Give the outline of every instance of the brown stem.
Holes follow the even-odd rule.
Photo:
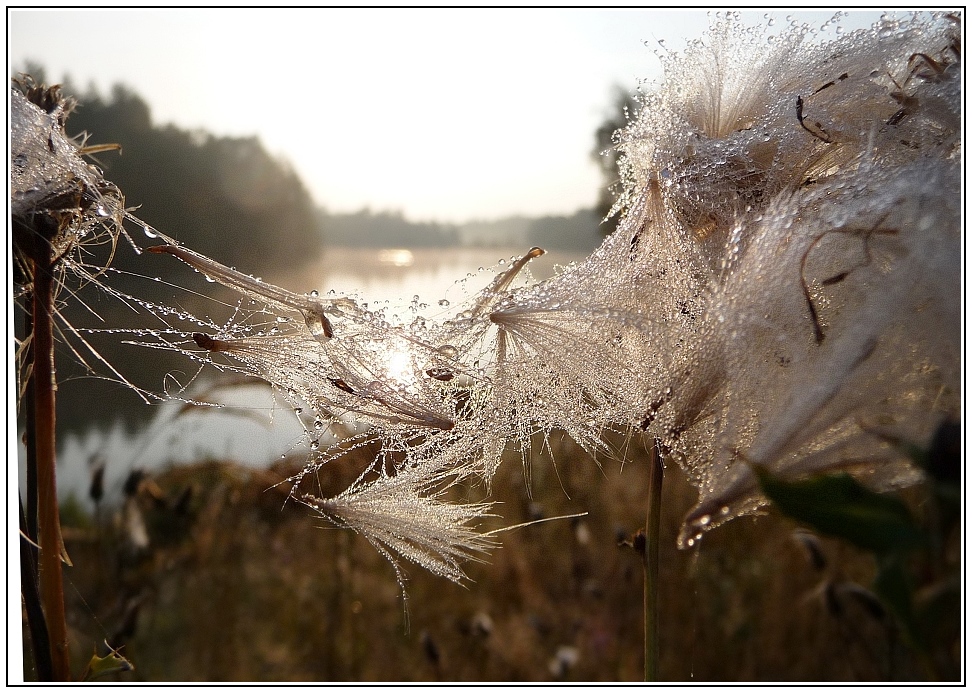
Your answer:
[[[34,264],[34,288],[32,306],[34,359],[31,385],[34,393],[35,443],[37,468],[38,502],[40,595],[44,608],[50,638],[54,680],[67,681],[70,677],[68,646],[61,563],[62,547],[56,482],[55,459],[55,384],[53,326],[53,279],[48,262]]]
[[[24,333],[28,340],[25,352],[26,363],[31,365],[24,391],[25,436],[24,440],[26,452],[26,491],[27,495],[26,526],[25,531],[29,539],[33,542],[37,543],[37,482],[36,475],[37,469],[35,419],[35,407],[32,370],[34,360],[33,323],[31,313],[28,309],[25,313],[25,329]],[[37,552],[36,548],[28,544],[28,551],[33,561],[32,565],[36,578]]]
[[[53,681],[53,671],[50,653],[50,641],[38,590],[36,570],[36,551],[28,541],[21,536],[20,545],[21,577],[21,591],[32,645],[34,661],[39,681]],[[20,530],[27,535],[27,524],[22,499],[20,505]]]
[[[658,681],[658,675],[658,553],[663,475],[663,467],[658,442],[653,441],[649,457],[648,505],[645,532],[645,543],[643,555],[644,571],[645,677],[645,681]]]

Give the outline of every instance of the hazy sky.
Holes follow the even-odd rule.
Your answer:
[[[332,211],[400,210],[413,220],[461,221],[512,215],[567,214],[594,203],[602,179],[590,156],[595,130],[608,112],[614,83],[634,90],[638,79],[659,79],[658,39],[673,51],[702,34],[709,20],[705,11],[611,10],[297,10],[293,9],[63,10],[8,10],[8,70],[11,74],[31,59],[46,68],[48,80],[60,81],[67,73],[82,89],[92,82],[104,93],[118,81],[130,86],[150,104],[154,121],[234,136],[258,135],[268,150],[292,163],[317,202]],[[833,12],[769,12],[782,25],[787,15],[820,28]],[[871,24],[878,12],[843,20],[848,29]],[[743,13],[750,22],[763,22],[764,11]]]

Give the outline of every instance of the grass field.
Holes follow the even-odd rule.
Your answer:
[[[392,567],[363,539],[345,530],[324,526],[302,506],[284,503],[288,486],[270,487],[297,469],[297,459],[260,472],[218,460],[175,469],[143,482],[133,501],[142,513],[150,544],[136,551],[118,516],[96,525],[81,514],[64,513],[67,543],[76,567],[65,571],[74,670],[80,670],[96,646],[122,644],[136,671],[113,675],[116,680],[161,681],[638,681],[643,675],[642,567],[639,555],[621,544],[644,524],[645,452],[634,444],[624,465],[606,459],[600,468],[570,441],[553,444],[556,466],[545,456],[530,461],[532,498],[517,453],[508,456],[493,486],[505,523],[586,511],[586,517],[540,524],[501,534],[502,544],[486,564],[468,564],[469,583],[465,588],[407,565],[408,621]],[[815,565],[793,523],[774,514],[738,520],[710,532],[696,549],[680,552],[674,545],[680,522],[696,496],[675,465],[666,470],[662,527],[659,633],[662,681],[821,681],[910,680],[923,678],[887,620],[853,586],[870,584],[874,569],[870,558],[833,541],[811,540],[826,565]],[[344,467],[332,464],[322,483],[340,488],[357,474],[351,457]]]

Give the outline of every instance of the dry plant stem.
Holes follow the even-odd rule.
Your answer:
[[[61,540],[55,469],[55,399],[53,325],[53,279],[48,263],[34,262],[34,290],[32,308],[34,357],[32,383],[34,395],[35,439],[38,491],[38,501],[40,597],[43,605],[50,637],[54,680],[67,681],[70,675],[61,562]]]
[[[38,499],[34,388],[32,375],[28,375],[24,394],[26,469],[26,512],[21,499],[21,530],[28,540],[21,539],[21,589],[38,681],[53,681],[53,673],[49,635],[40,598],[38,583],[38,543],[37,510]],[[27,363],[32,364],[34,359],[33,324],[31,312],[27,310],[24,319],[24,334],[31,336],[27,343],[25,357]]]
[[[20,544],[21,578],[21,589],[37,674],[39,681],[53,681],[53,674],[50,649],[50,641],[38,591],[36,566],[37,562],[36,551],[32,545],[22,537]],[[21,499],[20,506],[20,523],[22,532],[27,533],[27,523]]]
[[[24,395],[25,429],[24,440],[26,451],[26,490],[27,494],[26,523],[25,531],[28,537],[32,542],[37,543],[37,466],[35,420],[35,407],[32,376],[29,376],[27,386]],[[24,334],[30,336],[26,349],[26,363],[33,364],[34,358],[34,343],[32,338],[34,326],[30,311],[25,311],[24,328]],[[32,545],[28,545],[28,550],[32,560],[32,568],[36,581],[37,549]]]
[[[643,559],[644,565],[644,614],[645,636],[645,681],[652,682],[658,680],[658,609],[657,605],[658,583],[658,552],[663,476],[663,467],[658,442],[653,440],[649,458],[648,507],[646,521]]]

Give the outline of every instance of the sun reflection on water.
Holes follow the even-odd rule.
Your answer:
[[[410,250],[399,248],[397,249],[382,249],[379,253],[379,263],[382,265],[390,265],[396,267],[409,267],[413,265],[414,261],[414,255]]]

